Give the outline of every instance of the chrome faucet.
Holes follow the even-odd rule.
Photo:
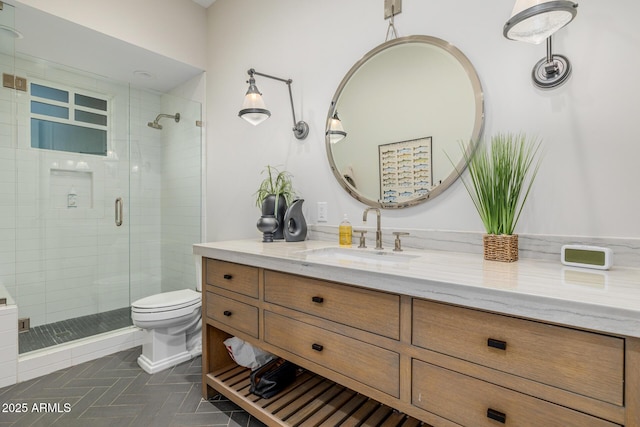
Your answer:
[[[376,212],[377,219],[376,234],[376,245],[375,249],[379,249],[377,250],[383,249],[382,244],[381,220],[381,213],[379,209],[377,208],[366,208],[363,214],[363,222],[365,222],[366,224],[367,216],[368,212],[372,210]]]

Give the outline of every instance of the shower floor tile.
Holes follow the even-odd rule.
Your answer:
[[[127,327],[132,325],[129,307],[119,309],[80,317],[34,327],[28,331],[19,333],[19,352],[20,354],[72,341],[78,339],[89,337],[94,335]]]
[[[0,427],[25,427],[29,426],[64,427],[114,427],[118,426],[163,427],[202,426],[267,427],[221,395],[206,401],[201,396],[201,357],[197,358],[153,375],[147,374],[137,365],[136,360],[141,353],[141,347],[136,347],[11,386],[0,389],[0,406],[7,409],[0,417]]]

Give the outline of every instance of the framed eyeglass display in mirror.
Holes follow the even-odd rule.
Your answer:
[[[483,92],[479,78],[472,64],[462,52],[448,42],[434,37],[418,35],[397,38],[374,48],[352,67],[341,82],[333,98],[328,114],[326,128],[326,149],[331,168],[337,180],[350,195],[367,205],[385,208],[398,208],[416,205],[439,195],[455,181],[465,166],[462,144],[468,151],[472,151],[482,132],[484,120]]]

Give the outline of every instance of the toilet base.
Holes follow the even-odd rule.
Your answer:
[[[185,351],[179,354],[157,361],[153,361],[148,358],[143,354],[138,357],[137,362],[140,367],[146,372],[150,374],[154,374],[175,366],[186,361],[191,360],[194,356],[189,352]]]
[[[192,343],[187,343],[185,332],[175,334],[175,328],[159,329],[144,330],[145,338],[142,347],[142,353],[137,360],[139,366],[147,373],[152,374],[165,370],[183,362],[188,361],[201,354],[201,347],[197,341]]]

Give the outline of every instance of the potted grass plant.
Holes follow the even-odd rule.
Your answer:
[[[261,209],[262,217],[258,224],[259,230],[265,233],[264,228],[271,228],[271,224],[275,225],[275,229],[271,232],[268,230],[264,237],[264,241],[272,241],[272,239],[284,239],[284,216],[288,205],[290,205],[295,196],[292,181],[292,175],[286,171],[280,171],[275,167],[267,165],[262,172],[265,177],[261,182],[258,189],[255,194],[256,199],[255,202],[257,207]]]
[[[469,172],[468,177],[462,180],[483,223],[486,233],[483,237],[484,259],[511,262],[518,260],[518,236],[514,232],[524,205],[528,197],[540,165],[540,152],[541,142],[534,138],[529,138],[524,134],[499,133],[492,137],[489,144],[481,144],[473,153],[463,150],[466,163]]]

